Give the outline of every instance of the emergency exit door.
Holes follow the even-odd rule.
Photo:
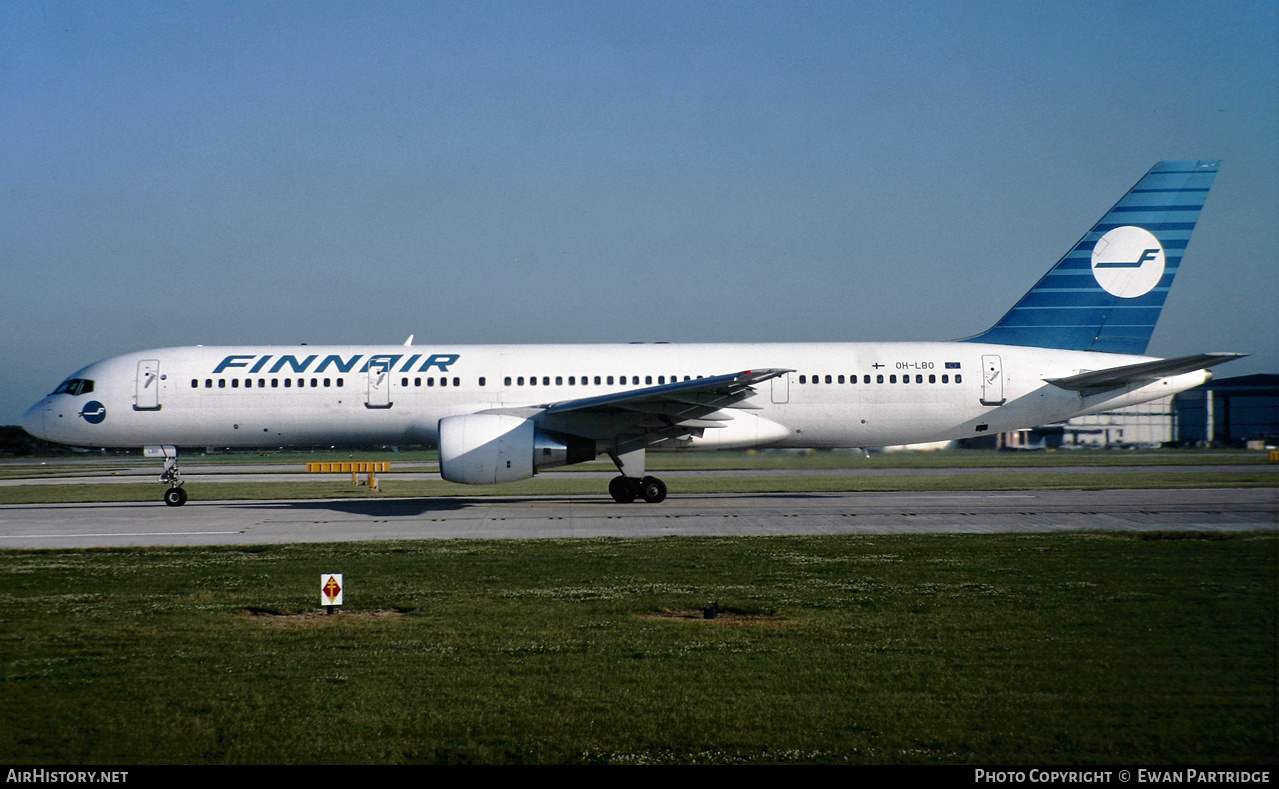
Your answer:
[[[785,373],[771,379],[771,399],[774,404],[785,404],[789,402],[789,373]]]

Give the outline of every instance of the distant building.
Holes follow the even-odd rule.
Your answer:
[[[1076,417],[1063,423],[1061,446],[1100,448],[1140,446],[1146,447],[1159,446],[1175,440],[1174,396],[1170,396],[1144,403],[1085,416]]]
[[[1210,441],[1230,445],[1246,446],[1250,442],[1275,443],[1279,438],[1279,374],[1259,374],[1214,380],[1176,396],[1174,406],[1178,442],[1191,443]]]
[[[1233,446],[1258,448],[1279,443],[1279,375],[1260,374],[1215,380],[1174,396],[1128,407],[1075,418],[1046,426],[966,440],[962,445],[973,448],[1016,449],[1069,448],[1111,448],[1171,445],[1194,445],[1210,442]]]

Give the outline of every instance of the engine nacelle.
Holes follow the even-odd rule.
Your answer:
[[[483,413],[446,417],[439,421],[439,449],[441,476],[448,481],[465,484],[491,484],[516,481],[534,476],[535,470],[591,460],[596,456],[594,442],[586,439],[547,433],[537,429],[533,421],[512,415]]]

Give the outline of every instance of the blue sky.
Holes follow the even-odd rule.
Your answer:
[[[1279,370],[1279,5],[1273,2],[926,3],[794,2],[120,3],[14,1],[0,7],[0,424],[17,424],[23,411],[79,366],[122,352],[186,344],[399,343],[414,333],[419,344],[505,342],[922,340],[964,337],[988,328],[1158,159],[1222,158],[1222,167],[1149,350],[1158,356],[1224,350],[1254,354],[1219,370],[1222,376]]]

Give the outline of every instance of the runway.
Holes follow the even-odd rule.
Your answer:
[[[463,497],[192,502],[179,509],[158,503],[0,505],[0,549],[269,544],[377,540],[587,538],[612,537],[813,535],[931,533],[1044,533],[1074,531],[1274,531],[1279,520],[1279,492],[1272,488],[990,492],[986,491],[850,493],[716,494],[673,496],[661,504],[615,504],[605,496]]]

